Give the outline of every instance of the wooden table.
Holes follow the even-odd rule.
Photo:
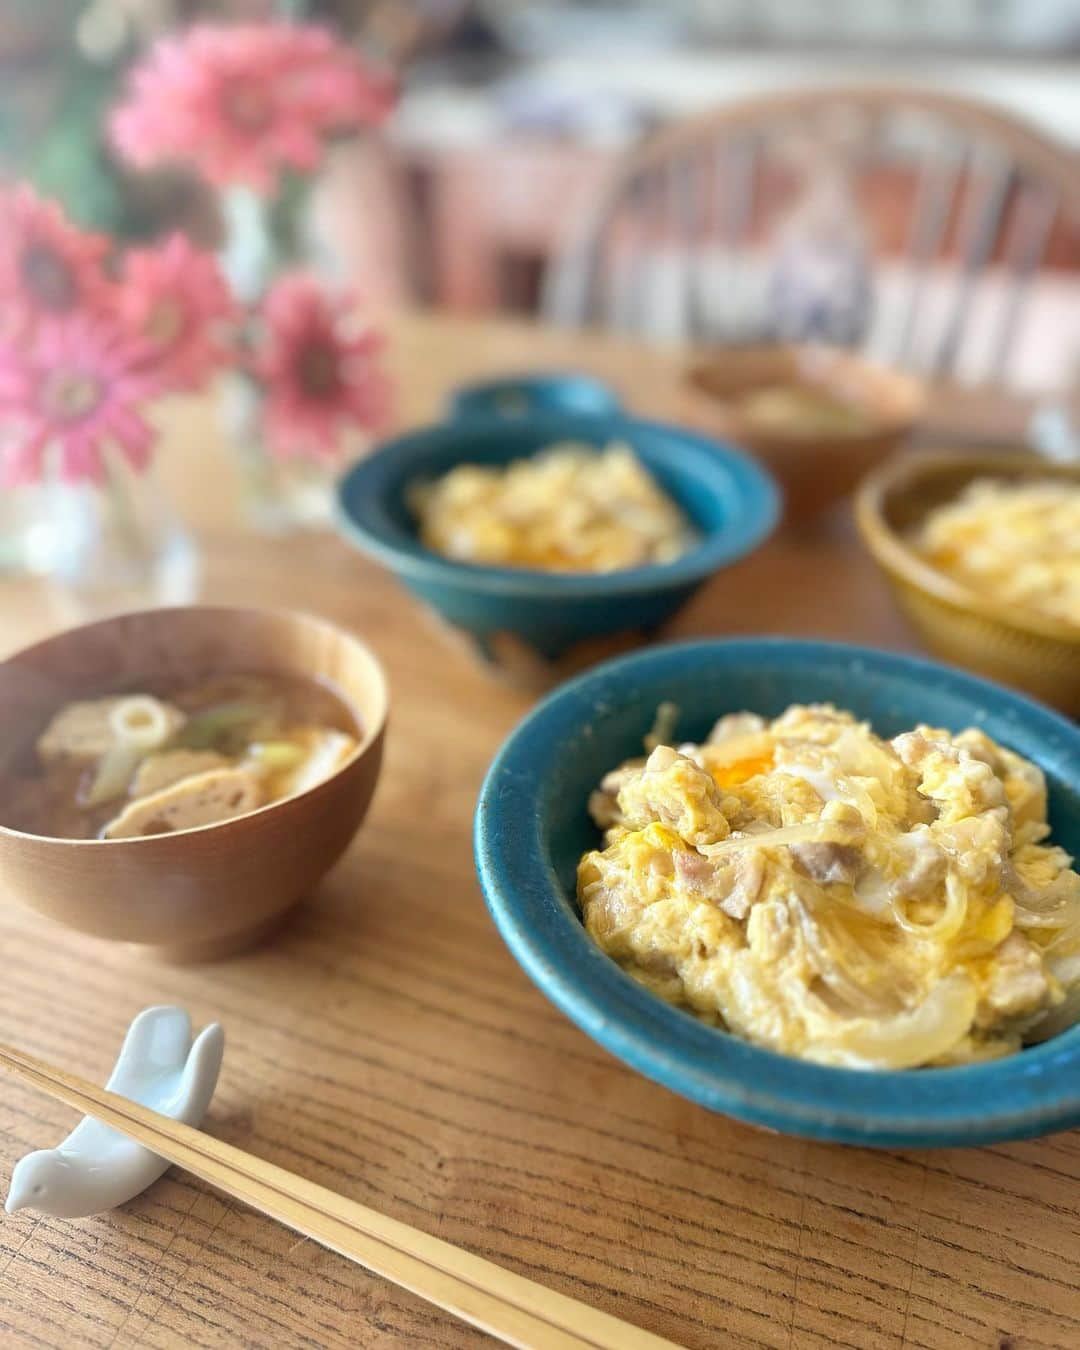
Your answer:
[[[0,916],[0,1037],[103,1081],[130,1016],[151,1002],[183,1003],[199,1025],[220,1018],[229,1034],[225,1068],[207,1127],[226,1140],[689,1346],[1057,1347],[1080,1346],[1080,1132],[974,1151],[872,1152],[784,1139],[711,1114],[640,1078],[597,1047],[544,1000],[510,958],[487,917],[472,867],[470,829],[475,796],[491,754],[528,705],[527,696],[496,684],[436,635],[428,621],[380,570],[328,536],[273,542],[243,533],[209,403],[169,409],[163,458],[206,552],[207,594],[220,601],[309,606],[363,634],[386,662],[393,698],[387,760],[371,816],[347,858],[273,944],[218,966],[169,969],[54,927],[10,902]],[[173,1171],[136,1202],[98,1219],[72,1223],[20,1213],[0,1221],[0,1342],[6,1346],[471,1346],[484,1338],[354,1266]],[[777,539],[753,559],[722,575],[678,618],[676,634],[772,631],[905,644],[883,589],[843,524],[813,540]],[[581,366],[616,381],[634,407],[653,416],[687,415],[677,363],[627,346],[531,329],[410,317],[394,323],[403,422],[431,417],[454,381],[484,372],[540,365]],[[27,1150],[56,1142],[71,1126],[70,1112],[5,1081],[0,1092],[0,1174]],[[0,650],[13,650],[56,622],[33,586],[0,583]]]

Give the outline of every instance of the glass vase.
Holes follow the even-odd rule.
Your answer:
[[[28,569],[28,552],[33,534],[40,517],[39,501],[42,489],[35,486],[0,487],[0,579],[25,573]]]
[[[197,596],[200,570],[196,545],[180,524],[152,472],[136,475],[125,466],[113,466],[104,482],[50,480],[36,490],[36,522],[27,530],[25,553],[28,568],[46,577],[53,585],[66,616],[75,622],[128,610],[192,602]]]
[[[234,453],[241,478],[242,508],[247,525],[261,533],[280,536],[297,531],[327,529],[332,523],[335,485],[342,466],[337,460],[316,460],[302,456],[283,458],[270,454],[262,434],[263,392],[255,379],[236,369],[221,379],[221,419],[224,433]],[[284,175],[276,197],[269,199],[244,188],[231,188],[222,197],[227,240],[219,258],[235,297],[245,306],[258,305],[281,272],[300,266],[310,270],[315,252],[310,224],[311,182],[303,175]]]
[[[263,393],[254,380],[234,372],[223,379],[221,411],[224,432],[235,453],[241,479],[241,500],[244,517],[252,528],[269,535],[286,535],[297,531],[329,529],[333,521],[336,484],[344,466],[340,461],[302,457],[279,458],[269,453],[261,433]]]

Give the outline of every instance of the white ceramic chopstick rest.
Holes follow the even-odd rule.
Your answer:
[[[14,1168],[5,1207],[8,1212],[26,1208],[61,1218],[85,1218],[128,1202],[168,1170],[170,1163],[122,1134],[87,1116],[58,1147],[29,1153]],[[207,1026],[193,1043],[190,1016],[180,1007],[161,1006],[145,1009],[131,1022],[107,1089],[192,1126],[200,1125],[216,1087],[224,1048],[224,1032],[218,1023]]]

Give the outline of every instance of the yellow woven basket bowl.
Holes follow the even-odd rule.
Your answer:
[[[1055,464],[1033,455],[996,452],[927,452],[901,453],[864,478],[855,497],[856,520],[862,539],[889,581],[898,604],[924,645],[941,658],[1020,688],[1074,716],[1080,716],[1080,627],[1006,604],[972,590],[933,568],[907,542],[927,512],[956,496],[974,478],[989,476],[999,479],[1060,479],[1080,485],[1080,465]]]

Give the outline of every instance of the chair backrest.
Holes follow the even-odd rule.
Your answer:
[[[848,197],[853,229],[846,258],[824,219],[817,243],[845,273],[851,313],[826,315],[823,336],[868,350],[872,355],[929,375],[1007,382],[1014,340],[1036,275],[1045,266],[1075,269],[1080,261],[1080,163],[1070,150],[1005,114],[966,99],[907,88],[829,88],[751,100],[672,125],[644,141],[620,162],[548,271],[543,302],[547,317],[563,323],[592,324],[654,336],[716,344],[815,334],[784,329],[792,307],[777,270],[778,251],[797,234],[798,189],[811,193],[823,173],[833,179],[833,199]],[[801,268],[798,250],[787,261],[786,281],[798,287]],[[836,293],[826,258],[818,280]]]

